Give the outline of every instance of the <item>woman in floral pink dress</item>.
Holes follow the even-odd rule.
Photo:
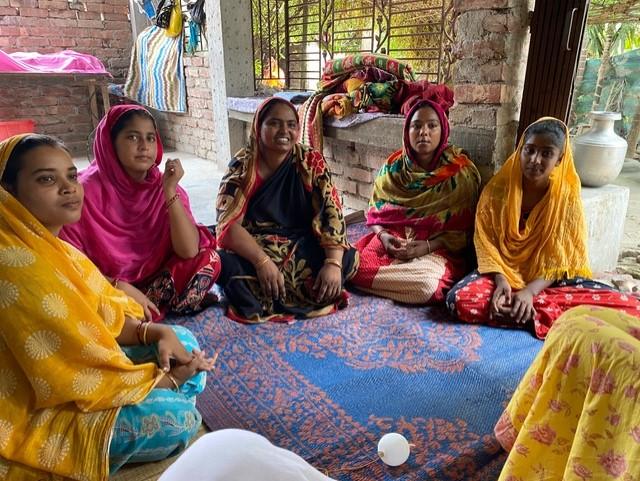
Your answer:
[[[558,319],[552,328],[541,351],[521,382],[495,428],[496,436],[509,455],[499,481],[556,480],[638,480],[640,471],[640,318],[616,310],[591,306],[581,306],[568,311]]]

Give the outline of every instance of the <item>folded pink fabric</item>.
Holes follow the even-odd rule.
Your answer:
[[[105,74],[110,75],[101,61],[96,57],[71,50],[65,50],[60,52],[49,54],[41,54],[34,52],[19,52],[8,54],[0,50],[0,73],[5,72],[27,72],[50,73],[68,73]]]

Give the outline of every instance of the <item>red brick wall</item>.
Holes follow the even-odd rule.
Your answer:
[[[97,56],[114,76],[115,81],[124,81],[128,68],[132,41],[131,26],[128,17],[128,0],[81,0],[79,10],[70,9],[68,0],[0,0],[0,47],[4,52],[29,51],[48,53],[68,49]],[[86,141],[92,129],[87,87],[80,83],[56,79],[32,79],[10,80],[0,78],[0,120],[34,119],[38,132],[57,136],[67,143],[75,154],[85,154]]]
[[[3,85],[0,89],[0,120],[33,119],[36,125],[36,132],[54,136],[62,140],[74,155],[86,155],[88,138],[92,128],[88,98],[88,89],[85,83],[64,81],[60,82],[40,78],[19,80],[13,79],[10,85]],[[0,83],[4,83],[5,79],[0,76]]]
[[[86,10],[72,10],[67,0],[0,0],[0,49],[8,53],[19,51],[32,51],[47,53],[69,49],[93,55],[100,59],[116,79],[123,80],[127,73],[132,42],[131,27],[128,16],[128,0],[82,0],[81,5],[86,6]]]
[[[215,160],[215,153],[213,147],[214,137],[213,133],[214,129],[212,108],[213,108],[208,56],[207,52],[198,52],[192,56],[187,54],[183,57],[187,86],[187,100],[188,112],[184,114],[165,114],[161,124],[164,146],[196,155],[204,159]]]
[[[387,158],[395,149],[378,147],[362,144],[336,140],[324,136],[323,147],[323,153],[332,174],[333,182],[341,194],[344,206],[349,210],[366,209],[372,192],[373,182],[379,169]]]

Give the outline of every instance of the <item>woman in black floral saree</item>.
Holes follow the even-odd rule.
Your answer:
[[[340,201],[321,153],[297,142],[299,125],[295,107],[285,100],[273,97],[266,100],[255,114],[249,146],[239,152],[231,162],[221,184],[217,202],[218,217],[217,234],[222,266],[218,282],[223,288],[229,302],[228,316],[239,321],[253,323],[268,321],[292,321],[297,318],[314,317],[328,314],[347,305],[347,293],[343,288],[344,282],[355,274],[358,263],[357,251],[348,244]]]

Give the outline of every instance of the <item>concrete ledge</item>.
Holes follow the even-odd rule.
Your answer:
[[[244,122],[251,123],[253,119],[254,114],[252,113],[242,112],[234,110],[229,109],[228,114],[229,118],[239,120]]]
[[[391,150],[398,149],[401,143],[404,118],[400,116],[396,117],[384,117],[378,118],[347,128],[338,128],[324,125],[324,136],[337,140],[357,143],[376,147],[387,148]]]
[[[582,197],[588,232],[588,245],[591,268],[594,274],[614,271],[617,265],[619,252],[624,231],[624,224],[629,201],[630,190],[626,187],[611,184],[597,188],[582,187]]]
[[[365,176],[373,176],[386,155],[401,146],[402,132],[404,117],[388,117],[379,118],[347,128],[338,128],[328,125],[324,129],[324,134],[327,140],[324,153],[333,170],[334,180],[342,192],[345,207],[351,210],[357,210],[365,207],[370,193],[371,180]],[[582,197],[587,225],[590,265],[595,274],[615,270],[624,230],[625,217],[629,201],[629,188],[615,185],[608,185],[598,188],[582,188]],[[492,152],[495,148],[495,133],[487,130],[459,126],[452,129],[450,142],[467,150],[472,160],[486,157],[486,152]],[[238,132],[231,141],[240,149],[246,130],[246,123],[251,122],[253,114],[229,109],[229,117]],[[485,183],[493,174],[493,167],[476,162]],[[338,145],[347,146],[339,150]]]
[[[336,140],[386,149],[392,151],[400,148],[403,134],[404,116],[386,116],[371,120],[367,122],[346,128],[339,128],[328,125],[324,126],[324,136]],[[485,184],[494,173],[493,166],[478,161],[478,159],[487,158],[487,152],[493,152],[495,148],[495,131],[458,126],[451,128],[450,142],[466,150],[480,171]],[[228,113],[230,119],[250,123],[254,114],[230,109]]]

